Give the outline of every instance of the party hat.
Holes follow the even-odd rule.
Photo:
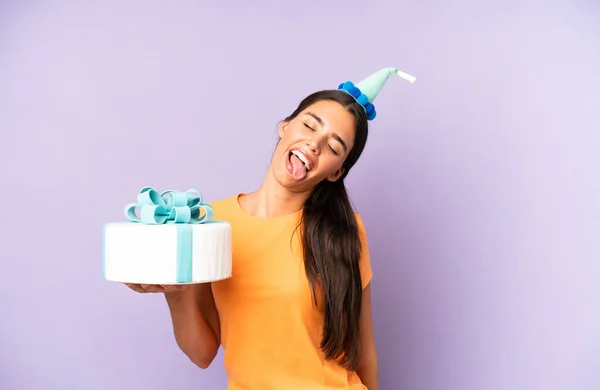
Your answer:
[[[376,116],[376,111],[373,102],[391,75],[396,74],[405,80],[412,84],[416,79],[415,77],[405,73],[395,68],[389,67],[380,70],[372,74],[361,81],[355,84],[351,81],[347,81],[339,85],[338,89],[348,93],[355,98],[355,99],[365,110],[368,120],[373,120]]]

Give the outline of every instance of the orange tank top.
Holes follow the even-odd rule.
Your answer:
[[[300,238],[296,229],[301,212],[280,217],[268,218],[257,217],[248,213],[239,205],[239,194],[229,198],[211,203],[215,212],[215,219],[228,221],[232,227],[233,253],[233,274],[230,279],[213,283],[212,288],[221,323],[221,342],[224,349],[224,364],[229,379],[228,390],[288,390],[365,389],[356,373],[348,371],[336,362],[325,360],[319,347],[323,323],[323,313],[315,306],[304,268]],[[360,265],[363,289],[373,278],[364,226],[357,213],[363,246],[363,253]]]

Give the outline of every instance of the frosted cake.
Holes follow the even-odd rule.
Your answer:
[[[129,221],[105,223],[103,230],[103,275],[106,280],[125,283],[148,284],[184,284],[217,281],[231,277],[232,272],[231,225],[224,221],[213,220],[213,208],[208,204],[202,203],[202,198],[199,192],[193,189],[183,192],[169,190],[159,193],[153,187],[144,187],[138,194],[138,202],[125,205],[125,216]]]

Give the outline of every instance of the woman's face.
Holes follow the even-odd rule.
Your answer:
[[[272,165],[276,179],[284,186],[302,191],[311,189],[323,180],[336,181],[343,173],[343,163],[354,145],[355,123],[353,115],[337,102],[326,100],[322,100],[310,106],[291,121],[282,123],[279,130],[280,140],[278,144],[272,161]]]

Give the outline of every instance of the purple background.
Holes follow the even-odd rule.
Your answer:
[[[380,353],[381,389],[440,390],[583,390],[600,388],[600,178],[599,91],[600,87],[600,6],[594,1],[533,2],[505,1],[490,6],[478,1],[365,1],[295,2],[183,2],[158,5],[116,1],[19,5],[3,2],[0,9],[0,98],[2,229],[0,255],[0,390],[129,389],[225,389],[226,380],[221,353],[208,371],[195,368],[177,348],[163,296],[135,294],[123,286],[101,280],[101,226],[106,222],[123,220],[122,209],[144,185],[175,189],[199,188],[209,201],[256,188],[261,182],[275,144],[277,121],[287,115],[304,95],[318,89],[334,87],[346,79],[359,79],[382,67],[395,66],[418,77],[414,86],[393,77],[378,98],[378,115],[365,154],[347,181],[355,204],[369,231],[375,277],[373,286],[376,335]]]

